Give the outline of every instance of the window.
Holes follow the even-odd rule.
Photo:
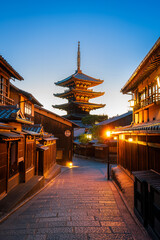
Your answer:
[[[32,105],[30,103],[26,102],[25,103],[25,114],[31,115],[32,113]]]
[[[4,96],[8,96],[8,83],[9,81],[3,77],[1,75],[0,77],[0,93]]]

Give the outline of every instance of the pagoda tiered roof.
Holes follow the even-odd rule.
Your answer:
[[[54,96],[62,98],[69,98],[73,95],[77,95],[75,94],[79,95],[81,94],[90,98],[93,98],[98,97],[104,95],[105,92],[95,92],[91,90],[78,89],[74,89],[72,88],[71,90],[63,91],[65,92],[61,93],[54,94]]]
[[[85,74],[80,70],[79,71],[77,70],[76,72],[67,78],[66,78],[63,80],[56,82],[55,84],[59,86],[68,87],[72,85],[79,80],[81,84],[82,83],[90,83],[90,87],[98,85],[104,82],[104,80],[97,79],[89,76]]]
[[[103,80],[97,79],[89,76],[83,73],[82,72],[80,68],[80,42],[78,42],[77,63],[77,68],[76,72],[67,78],[64,79],[55,83],[56,85],[69,88],[70,89],[61,93],[54,94],[54,96],[66,99],[68,99],[68,103],[63,104],[59,105],[51,105],[55,108],[61,109],[67,111],[67,115],[65,115],[65,118],[72,119],[76,119],[81,120],[84,116],[88,115],[90,111],[96,109],[101,108],[105,106],[105,104],[101,104],[89,103],[90,98],[95,98],[103,95],[105,93],[103,92],[95,92],[91,89],[87,88],[93,87],[102,83],[103,83]]]
[[[80,108],[86,108],[90,110],[88,111],[104,107],[106,105],[104,104],[99,104],[91,103],[87,102],[87,103],[85,102],[71,101],[69,102],[64,104],[58,105],[51,105],[55,108],[61,109],[63,110],[67,110],[71,108],[76,105],[77,106]]]

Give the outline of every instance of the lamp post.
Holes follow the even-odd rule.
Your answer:
[[[107,140],[108,144],[107,158],[107,180],[110,180],[110,175],[109,171],[110,165],[109,152],[109,139],[111,136],[111,132],[110,131],[106,131]]]

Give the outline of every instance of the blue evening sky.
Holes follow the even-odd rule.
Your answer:
[[[14,68],[18,73],[24,77],[24,82],[15,81],[14,83],[17,87],[30,92],[44,105],[44,107],[61,115],[65,114],[65,112],[52,108],[52,105],[66,102],[66,100],[54,97],[52,93],[62,92],[66,89],[55,85],[54,82],[64,79],[75,72],[77,65],[76,61],[77,55],[77,42],[80,41],[81,45],[81,68],[84,73],[93,77],[103,79],[104,83],[94,88],[95,91],[105,91],[105,95],[96,99],[91,99],[90,102],[105,103],[106,107],[95,111],[91,111],[92,114],[107,114],[111,117],[125,112],[129,110],[129,102],[130,96],[123,95],[120,90],[154,44],[160,35],[160,0],[133,0],[124,0],[74,1],[66,1],[62,0],[56,1],[42,0],[4,1],[0,0],[0,53]]]

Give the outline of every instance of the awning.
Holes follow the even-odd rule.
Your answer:
[[[23,130],[23,132],[29,135],[35,136],[39,136],[42,135],[36,132],[25,130]]]
[[[51,137],[47,137],[49,138],[45,137],[44,136],[43,140],[48,141],[57,140],[59,138]]]
[[[153,133],[160,133],[160,123],[159,121],[157,122],[153,122],[143,123],[131,126],[132,125],[128,126],[127,126],[119,128],[115,128],[113,132],[113,134],[127,132],[131,132],[135,131],[133,132],[137,131],[144,132],[152,134]]]
[[[4,129],[8,130],[17,129],[15,128],[17,127],[13,126],[0,122],[0,129]]]
[[[23,136],[12,132],[6,132],[8,131],[4,132],[6,131],[0,131],[0,139],[4,141],[11,141],[18,140],[22,138],[23,138]]]
[[[36,146],[37,150],[41,150],[44,151],[49,149],[50,148],[41,144],[37,144]]]

